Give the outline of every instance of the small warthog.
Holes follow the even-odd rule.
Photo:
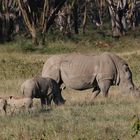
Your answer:
[[[27,97],[32,99],[35,98],[40,98],[41,100],[41,104],[43,108],[45,104],[46,106],[46,102],[47,100],[47,105],[51,105],[51,103],[52,99],[56,105],[64,104],[65,102],[66,101],[62,98],[61,94],[61,90],[58,85],[56,81],[48,77],[47,78],[38,77],[30,79],[29,79],[24,82],[21,86],[21,90],[24,97]]]
[[[22,110],[20,109],[28,110],[29,112],[29,110],[32,106],[33,102],[31,98],[27,98],[17,97],[10,96],[7,100],[7,106],[11,107],[10,108],[10,113],[13,113]]]

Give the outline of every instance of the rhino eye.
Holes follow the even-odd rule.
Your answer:
[[[126,72],[129,71],[129,68],[126,68],[125,70]]]
[[[126,67],[125,70],[125,72],[128,72],[129,71],[129,67]]]

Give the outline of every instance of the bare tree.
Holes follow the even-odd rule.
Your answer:
[[[55,7],[52,8],[54,9],[50,9],[51,5],[51,2],[48,0],[38,1],[32,0],[28,0],[22,1],[24,0],[18,0],[18,2],[20,9],[21,10],[24,21],[32,37],[33,42],[36,46],[37,45],[40,43],[39,38],[41,35],[41,43],[44,44],[45,40],[45,35],[48,31],[51,26],[54,22],[56,15],[61,8],[64,4],[66,0],[62,0],[56,3]],[[42,2],[41,6],[39,8],[38,4],[41,2]]]
[[[110,15],[111,22],[112,28],[112,33],[114,37],[120,37],[124,35],[128,29],[135,29],[138,22],[138,14],[140,6],[140,2],[137,0],[60,0],[4,0],[0,0],[0,40],[6,40],[4,41],[11,40],[14,36],[14,35],[18,33],[21,28],[23,33],[31,34],[30,35],[32,38],[32,42],[37,46],[41,45],[45,43],[45,39],[47,39],[47,34],[51,26],[54,25],[58,27],[58,24],[61,32],[66,35],[71,36],[74,31],[77,35],[79,32],[80,27],[84,34],[88,29],[88,27],[94,24],[98,27],[102,27],[103,23],[106,21],[105,18],[108,20],[109,19],[103,16],[105,13],[108,17]],[[103,11],[107,9],[108,10],[106,13]]]
[[[72,11],[73,9],[73,13],[74,27],[75,33],[78,34],[79,33],[78,26],[78,0],[74,0],[73,6]]]
[[[90,1],[86,0],[84,5],[84,9],[83,20],[82,26],[83,30],[83,34],[85,34],[86,30],[85,32],[86,29],[87,19],[87,14],[88,2]]]
[[[128,5],[128,0],[121,0],[115,1],[111,0],[107,0],[109,8],[109,10],[111,18],[112,28],[114,38],[115,37],[119,37],[123,35],[125,35],[126,29],[126,16],[125,16],[127,11]]]
[[[78,0],[71,0],[73,1],[68,1],[59,12],[56,20],[56,24],[59,28],[60,31],[64,34],[69,35],[67,36],[71,35],[72,31],[72,27],[74,27],[74,30],[77,35],[78,33]]]
[[[128,23],[128,28],[131,29],[135,30],[135,28],[137,24],[137,8],[139,8],[138,4],[139,5],[140,4],[136,2],[138,1],[134,0],[130,0],[129,2],[128,9],[126,15],[127,25]]]
[[[19,10],[17,4],[15,0],[0,0],[0,40],[3,41],[11,40],[11,39],[13,35],[13,34],[18,33],[19,29],[19,25],[17,21],[19,16]]]

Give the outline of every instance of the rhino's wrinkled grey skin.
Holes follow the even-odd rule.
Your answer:
[[[67,86],[73,89],[79,90],[90,89],[88,88],[93,88],[94,96],[96,97],[100,92],[100,91],[106,96],[108,95],[108,91],[111,85],[118,85],[124,88],[128,92],[133,91],[134,87],[134,85],[132,81],[132,74],[127,63],[123,59],[116,55],[108,52],[99,55],[87,54],[88,55],[82,54],[71,54],[55,55],[49,58],[46,62],[43,67],[42,73],[42,77],[49,77],[57,81],[57,82],[60,86],[63,83]]]
[[[50,105],[52,100],[53,98],[53,100],[56,105],[63,104],[64,104],[65,100],[62,98],[61,94],[61,90],[58,85],[56,81],[50,78],[47,78],[38,77],[30,79],[29,79],[24,82],[21,86],[21,90],[24,97],[35,98],[39,98],[41,99],[41,103],[42,107],[46,104],[46,99],[47,101],[47,105]]]

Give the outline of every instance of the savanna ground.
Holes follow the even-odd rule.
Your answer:
[[[30,113],[23,112],[10,116],[0,116],[0,140],[132,140],[130,139],[139,140],[140,136],[139,132],[135,137],[131,136],[137,132],[132,127],[138,118],[133,119],[133,115],[140,116],[140,99],[134,98],[130,95],[121,92],[118,87],[112,87],[109,93],[108,99],[104,99],[100,94],[95,101],[91,101],[91,90],[84,91],[80,92],[69,89],[67,89],[62,93],[64,98],[67,100],[64,106],[57,107],[53,104],[51,110],[41,111],[39,102],[35,102],[36,110]],[[24,80],[40,74],[44,63],[51,54],[79,52],[84,53],[98,53],[108,51],[116,53],[125,59],[128,63],[132,71],[134,83],[138,86],[140,83],[140,37],[136,31],[118,40],[116,40],[109,36],[106,36],[100,32],[88,33],[85,35],[76,36],[70,39],[53,36],[48,39],[49,41],[45,48],[38,49],[33,47],[30,41],[21,39],[20,37],[12,43],[0,44],[0,95],[5,97],[10,95],[19,96],[21,95],[20,90],[20,86]],[[138,129],[139,125],[135,125],[136,129]]]

